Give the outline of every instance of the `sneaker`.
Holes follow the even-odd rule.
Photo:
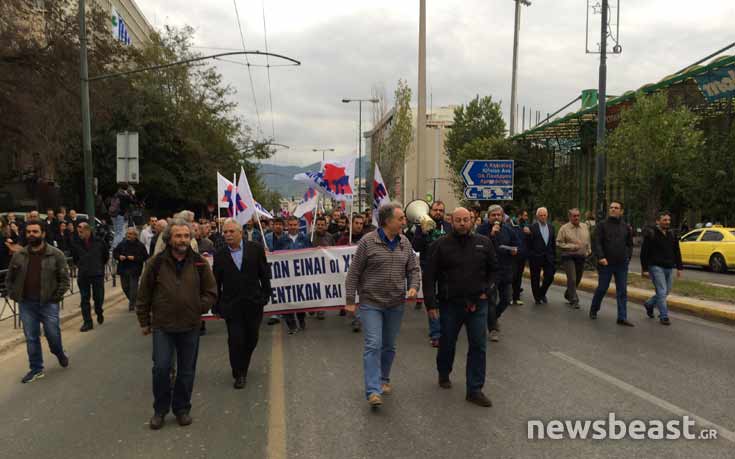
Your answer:
[[[544,304],[548,304],[548,300],[546,296],[545,296],[543,297],[542,297],[540,301]]]
[[[353,320],[351,324],[352,330],[353,332],[358,333],[361,331],[361,322],[358,320]]]
[[[281,321],[276,317],[272,317],[268,319],[267,324],[268,325],[274,325],[279,323]]]
[[[492,403],[490,399],[485,396],[481,391],[479,391],[467,395],[466,400],[479,406],[486,407],[491,407]]]
[[[368,404],[372,407],[377,407],[383,404],[382,399],[380,395],[375,393],[372,393],[368,398]]]
[[[499,340],[499,331],[497,330],[491,330],[489,334],[489,340],[493,342],[498,342]]]
[[[45,377],[43,370],[39,370],[33,371],[34,370],[30,371],[22,378],[21,382],[25,384],[25,383],[29,383]]]
[[[390,383],[383,383],[381,386],[381,390],[383,395],[390,395],[392,392],[392,387]]]
[[[654,318],[654,306],[648,303],[644,303],[644,308],[645,306],[647,316],[650,318]]]
[[[61,367],[66,368],[69,366],[69,362],[68,355],[67,357],[64,353],[60,353],[62,354],[57,355],[57,358],[59,363]]]
[[[668,326],[671,325],[669,318],[661,318],[660,321],[661,324],[664,325]]]
[[[288,331],[288,335],[295,335],[298,331],[298,329],[296,328],[289,328]]]
[[[521,300],[519,299],[514,301],[514,304],[518,306],[523,306],[524,304],[525,303]]]

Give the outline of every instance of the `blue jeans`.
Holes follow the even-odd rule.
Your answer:
[[[484,385],[486,369],[486,329],[488,310],[488,300],[481,300],[477,303],[475,312],[466,311],[464,302],[449,302],[440,306],[441,337],[436,360],[438,372],[441,378],[448,378],[452,371],[454,360],[457,340],[463,324],[465,325],[469,344],[466,365],[466,383],[467,393],[470,394],[481,391]]]
[[[661,319],[668,318],[668,310],[666,298],[671,292],[673,284],[673,268],[664,268],[657,266],[649,266],[649,271],[655,288],[656,294],[646,301],[646,305],[657,306],[659,310],[659,315]]]
[[[23,329],[26,341],[30,367],[31,371],[40,371],[44,369],[42,347],[40,337],[40,327],[43,323],[43,328],[52,354],[57,355],[63,355],[59,315],[59,305],[56,303],[40,304],[39,302],[20,302],[20,319],[23,325]]]
[[[495,289],[489,294],[487,320],[487,329],[490,331],[497,328],[497,322],[510,303],[510,299],[512,294],[512,282],[507,280],[502,280],[497,282]]]
[[[363,326],[364,344],[363,360],[366,398],[373,394],[382,394],[381,384],[390,382],[390,373],[396,350],[396,340],[399,333],[404,310],[404,304],[390,308],[382,308],[360,303],[359,309],[361,320]]]
[[[602,300],[607,292],[612,278],[615,279],[617,307],[617,320],[627,320],[627,285],[628,263],[627,261],[621,264],[604,266],[598,264],[598,284],[593,297],[591,307],[591,312],[597,313],[600,309]]]
[[[194,330],[183,332],[168,332],[157,329],[153,329],[153,366],[152,373],[153,377],[154,413],[165,416],[171,409],[175,415],[190,413],[191,405],[191,398],[195,376],[200,333],[198,328]],[[176,377],[172,393],[171,370],[174,352],[177,358],[176,371]]]
[[[428,316],[429,333],[430,339],[434,340],[435,339],[439,339],[441,335],[441,326],[439,318],[435,320]]]

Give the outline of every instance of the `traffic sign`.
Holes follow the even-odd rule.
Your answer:
[[[475,186],[467,186],[464,192],[466,198],[472,200],[513,200],[513,187],[497,187]]]

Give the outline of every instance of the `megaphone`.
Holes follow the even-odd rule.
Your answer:
[[[405,208],[404,212],[409,223],[414,224],[420,224],[420,220],[425,216],[429,216],[430,206],[426,201],[419,199],[410,202]]]

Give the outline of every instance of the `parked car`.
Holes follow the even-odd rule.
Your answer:
[[[727,228],[716,225],[711,227],[695,229],[682,236],[679,243],[683,262],[686,265],[702,266],[718,273],[726,273],[730,269],[735,269],[735,228]]]

